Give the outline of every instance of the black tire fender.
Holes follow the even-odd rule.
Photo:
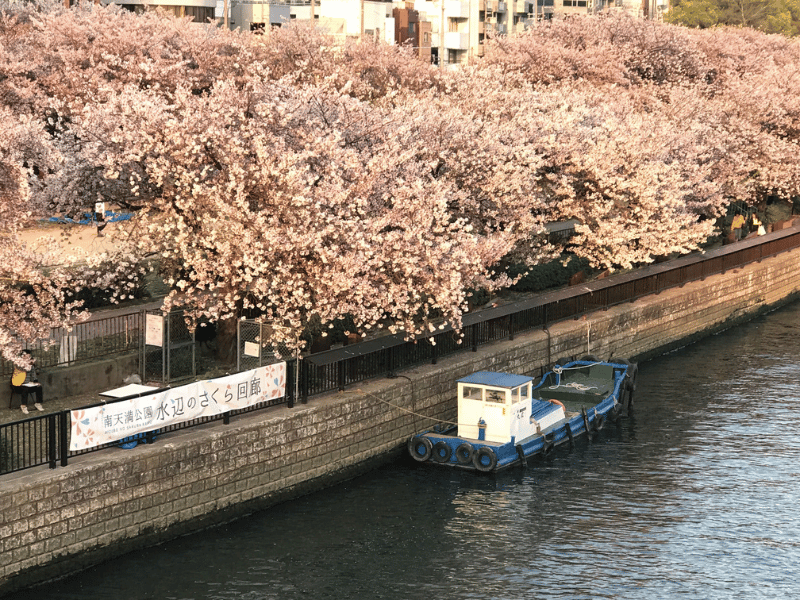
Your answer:
[[[444,463],[449,461],[452,455],[452,450],[450,446],[445,441],[441,440],[433,445],[431,457],[433,461],[440,463]]]
[[[493,471],[497,464],[497,457],[495,453],[491,448],[485,446],[480,448],[474,453],[473,460],[473,465],[478,471],[487,472]],[[488,464],[484,464],[483,459],[488,458]]]
[[[457,462],[461,465],[467,465],[472,464],[475,452],[474,448],[469,442],[464,442],[457,447],[455,451],[456,457]]]
[[[567,357],[564,357],[557,359],[553,366],[563,366],[572,361],[571,360],[571,359]]]
[[[411,456],[419,462],[425,462],[431,457],[433,445],[427,437],[421,436],[413,436],[408,443],[408,449]]]
[[[548,455],[553,449],[555,445],[554,437],[543,436],[543,444],[540,453],[544,456]]]
[[[605,421],[605,417],[601,414],[595,413],[595,416],[592,425],[594,432],[599,432],[603,428]]]

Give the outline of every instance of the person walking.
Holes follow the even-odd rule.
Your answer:
[[[43,388],[39,381],[39,374],[36,364],[36,360],[32,355],[30,350],[26,349],[22,353],[30,357],[30,366],[27,370],[15,366],[12,378],[12,393],[19,393],[21,396],[21,409],[23,413],[28,414],[28,399],[29,395],[35,395],[35,400],[34,407],[39,411],[43,411]]]
[[[739,211],[737,211],[734,217],[731,225],[731,229],[734,233],[734,237],[735,241],[741,240],[743,236],[743,229],[746,223],[746,219],[744,215]]]

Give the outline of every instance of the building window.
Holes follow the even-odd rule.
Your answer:
[[[563,0],[563,6],[568,7],[587,7],[587,0]]]

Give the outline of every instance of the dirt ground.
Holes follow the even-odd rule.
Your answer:
[[[117,223],[108,223],[103,231],[103,236],[98,236],[96,227],[91,225],[69,224],[62,224],[47,222],[38,222],[30,225],[20,232],[20,238],[27,246],[35,248],[47,243],[49,239],[55,240],[59,247],[69,255],[73,255],[79,258],[91,254],[99,254],[114,249],[114,237],[115,229],[121,225]]]

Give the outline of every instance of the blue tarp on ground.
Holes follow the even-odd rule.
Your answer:
[[[79,224],[90,225],[96,222],[91,213],[84,213],[82,219],[75,219],[68,217],[52,217],[47,220],[50,222],[60,223]],[[132,214],[128,213],[115,213],[112,211],[105,211],[104,223],[128,220],[132,218]]]

